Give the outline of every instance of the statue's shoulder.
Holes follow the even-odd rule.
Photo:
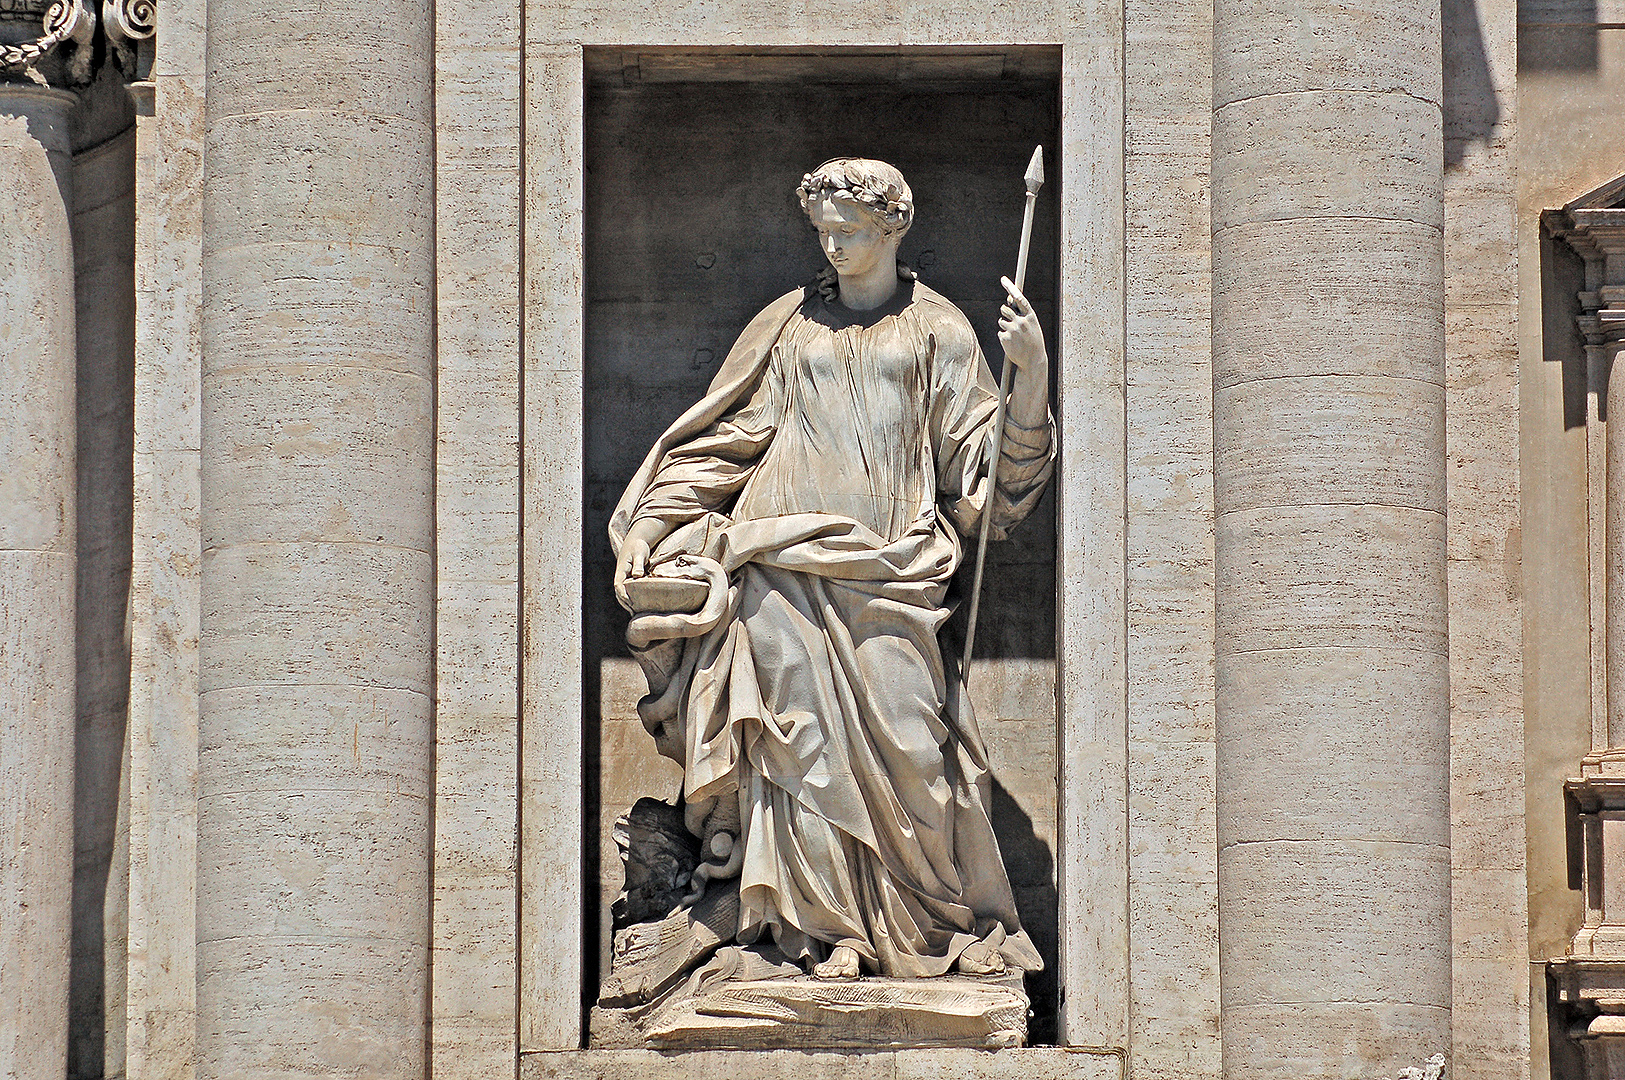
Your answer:
[[[766,331],[777,331],[805,303],[816,294],[815,284],[808,284],[788,291],[763,308],[746,327],[744,335]]]
[[[916,314],[937,338],[940,346],[952,347],[959,346],[967,351],[976,345],[975,333],[968,319],[958,306],[920,281],[916,280],[912,284],[914,293],[910,304]]]
[[[736,395],[760,373],[779,334],[805,301],[808,289],[796,288],[784,294],[761,310],[743,329],[713,379],[707,398],[720,393]]]

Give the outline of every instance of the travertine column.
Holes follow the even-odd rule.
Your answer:
[[[197,936],[197,1055],[199,1077],[422,1077],[426,1042],[433,674],[433,250],[432,13],[427,0],[393,0],[341,12],[314,0],[291,0],[272,9],[250,0],[208,0],[202,282],[201,585]]]
[[[72,879],[75,704],[75,512],[76,364],[74,260],[70,233],[71,173],[68,114],[76,99],[70,93],[24,83],[0,82],[0,1076],[61,1077],[66,1066],[70,917]]]
[[[1449,1049],[1451,989],[1446,604],[1440,9],[1424,0],[1382,0],[1353,7],[1317,0],[1282,7],[1257,0],[1218,0],[1214,15],[1213,315],[1217,637],[1217,798],[1223,1070],[1225,1078],[1352,1078],[1391,1075]]]

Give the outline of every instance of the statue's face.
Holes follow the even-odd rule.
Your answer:
[[[894,257],[898,244],[897,238],[886,235],[870,215],[849,201],[820,197],[811,204],[809,217],[817,233],[822,251],[836,272],[842,276],[855,277],[865,274],[890,257]]]

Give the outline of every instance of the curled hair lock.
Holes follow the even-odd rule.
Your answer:
[[[838,275],[834,269],[826,266],[817,274],[815,285],[821,297],[828,303],[835,303],[839,297]],[[918,274],[899,260],[897,264],[897,275],[900,280],[912,282],[918,280]]]

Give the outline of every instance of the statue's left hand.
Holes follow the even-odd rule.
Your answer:
[[[664,537],[664,528],[657,520],[647,518],[636,521],[622,543],[617,561],[614,578],[614,589],[616,597],[621,606],[630,612],[632,608],[625,586],[627,579],[646,576],[653,547]]]
[[[1007,292],[1007,300],[1000,310],[999,330],[998,337],[1007,360],[1020,370],[1047,363],[1047,356],[1041,328],[1030,303],[1009,277],[1000,279]]]

